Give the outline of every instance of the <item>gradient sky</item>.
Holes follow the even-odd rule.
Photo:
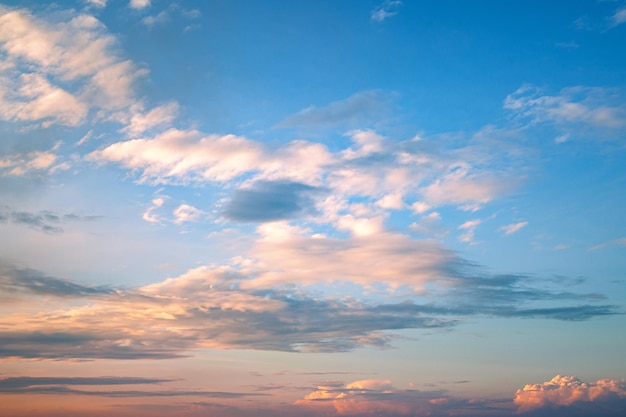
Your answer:
[[[526,416],[623,417],[626,412],[626,19],[626,1],[394,1],[390,0],[298,1],[19,0],[0,4],[0,417],[109,416],[279,416]]]

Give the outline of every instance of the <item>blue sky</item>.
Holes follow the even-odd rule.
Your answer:
[[[0,8],[0,269],[0,391],[7,416],[70,415],[310,415],[467,416],[622,415],[626,405],[625,333],[626,205],[626,55],[626,3],[619,1],[410,2],[406,1],[230,1],[87,0],[3,2]]]

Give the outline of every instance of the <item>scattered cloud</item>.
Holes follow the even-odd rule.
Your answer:
[[[98,117],[124,122],[127,116],[119,111],[137,103],[132,90],[133,83],[146,72],[129,61],[120,57],[116,50],[117,41],[95,17],[85,14],[79,14],[68,20],[66,16],[50,16],[45,21],[26,11],[19,9],[12,10],[2,9],[0,13],[0,51],[6,64],[0,70],[0,117],[11,121],[39,122],[43,128],[55,123],[63,125],[74,126],[84,123],[93,108],[108,112]]]
[[[53,173],[59,170],[64,170],[69,168],[69,164],[65,162],[61,163],[57,163],[58,156],[55,148],[48,151],[34,151],[25,153],[2,156],[0,158],[0,176],[19,176],[40,175],[48,173]]]
[[[515,223],[503,226],[498,229],[498,230],[502,231],[505,235],[509,235],[513,234],[517,232],[529,224],[526,220],[521,222]]]
[[[371,21],[376,22],[381,22],[388,18],[393,16],[398,13],[398,8],[403,4],[402,1],[396,0],[386,0],[379,6],[370,12],[370,17]]]
[[[474,220],[466,221],[457,228],[461,230],[466,230],[463,234],[458,237],[459,241],[470,244],[475,244],[474,237],[476,228],[481,224],[481,220],[476,219]]]

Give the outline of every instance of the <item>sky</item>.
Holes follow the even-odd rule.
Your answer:
[[[0,417],[174,416],[179,417],[491,416],[616,417],[626,414],[626,53],[626,1],[612,1],[444,1],[372,0],[318,1],[0,0]]]

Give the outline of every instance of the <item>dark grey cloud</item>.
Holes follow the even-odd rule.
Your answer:
[[[306,127],[306,128],[317,127],[328,127],[346,123],[355,122],[359,121],[369,123],[373,120],[380,120],[381,114],[385,114],[391,98],[391,95],[380,90],[370,90],[357,93],[345,99],[333,102],[323,107],[318,108],[313,106],[307,108],[289,117],[276,125],[276,127],[281,128]]]
[[[324,191],[322,189],[297,182],[285,181],[258,181],[249,188],[236,190],[224,211],[225,217],[231,220],[242,222],[264,222],[295,218],[300,215],[314,212],[314,197]]]
[[[27,226],[39,231],[52,234],[61,233],[64,231],[60,225],[67,222],[82,221],[93,221],[99,219],[101,216],[84,216],[73,213],[62,214],[46,210],[37,212],[17,211],[10,210],[6,208],[0,212],[0,222],[5,223],[10,223]]]
[[[97,385],[126,385],[149,384],[156,384],[173,381],[170,379],[163,379],[132,377],[32,377],[22,376],[20,377],[14,377],[0,378],[0,392],[15,392],[26,388],[30,388],[35,386],[66,385],[92,386]]]
[[[24,292],[42,295],[49,295],[61,297],[84,297],[116,294],[116,291],[108,287],[102,286],[86,286],[70,281],[44,275],[40,272],[32,269],[23,269],[8,267],[4,267],[0,265],[0,294],[13,295]]]
[[[47,294],[64,297],[88,297],[95,307],[108,312],[102,315],[79,310],[66,316],[59,312],[41,313],[30,318],[28,326],[13,325],[12,330],[0,333],[0,357],[44,358],[49,359],[164,359],[191,355],[193,351],[209,342],[216,347],[298,352],[343,352],[366,346],[389,348],[394,338],[393,331],[408,329],[451,329],[467,317],[497,317],[580,321],[621,313],[616,306],[596,303],[599,299],[593,294],[581,294],[541,289],[539,279],[522,275],[462,276],[468,270],[462,262],[450,262],[447,273],[455,276],[434,299],[422,294],[419,299],[409,296],[402,302],[380,302],[325,298],[299,288],[267,289],[248,289],[240,287],[247,277],[234,273],[216,273],[210,276],[210,289],[203,288],[203,280],[181,280],[173,293],[153,294],[137,289],[111,290],[107,288],[93,288],[49,277],[32,270],[9,270],[0,275],[0,291],[29,294]],[[163,320],[153,311],[177,311]],[[138,327],[150,330],[138,335],[133,329]]]
[[[210,398],[239,398],[247,396],[261,396],[267,394],[255,393],[246,393],[215,391],[202,391],[174,390],[170,391],[120,390],[91,390],[87,391],[67,387],[71,386],[106,386],[129,385],[157,384],[174,381],[170,379],[142,378],[138,377],[8,377],[0,380],[0,393],[21,394],[49,394],[97,396],[118,398],[131,397],[166,397],[199,396]]]

